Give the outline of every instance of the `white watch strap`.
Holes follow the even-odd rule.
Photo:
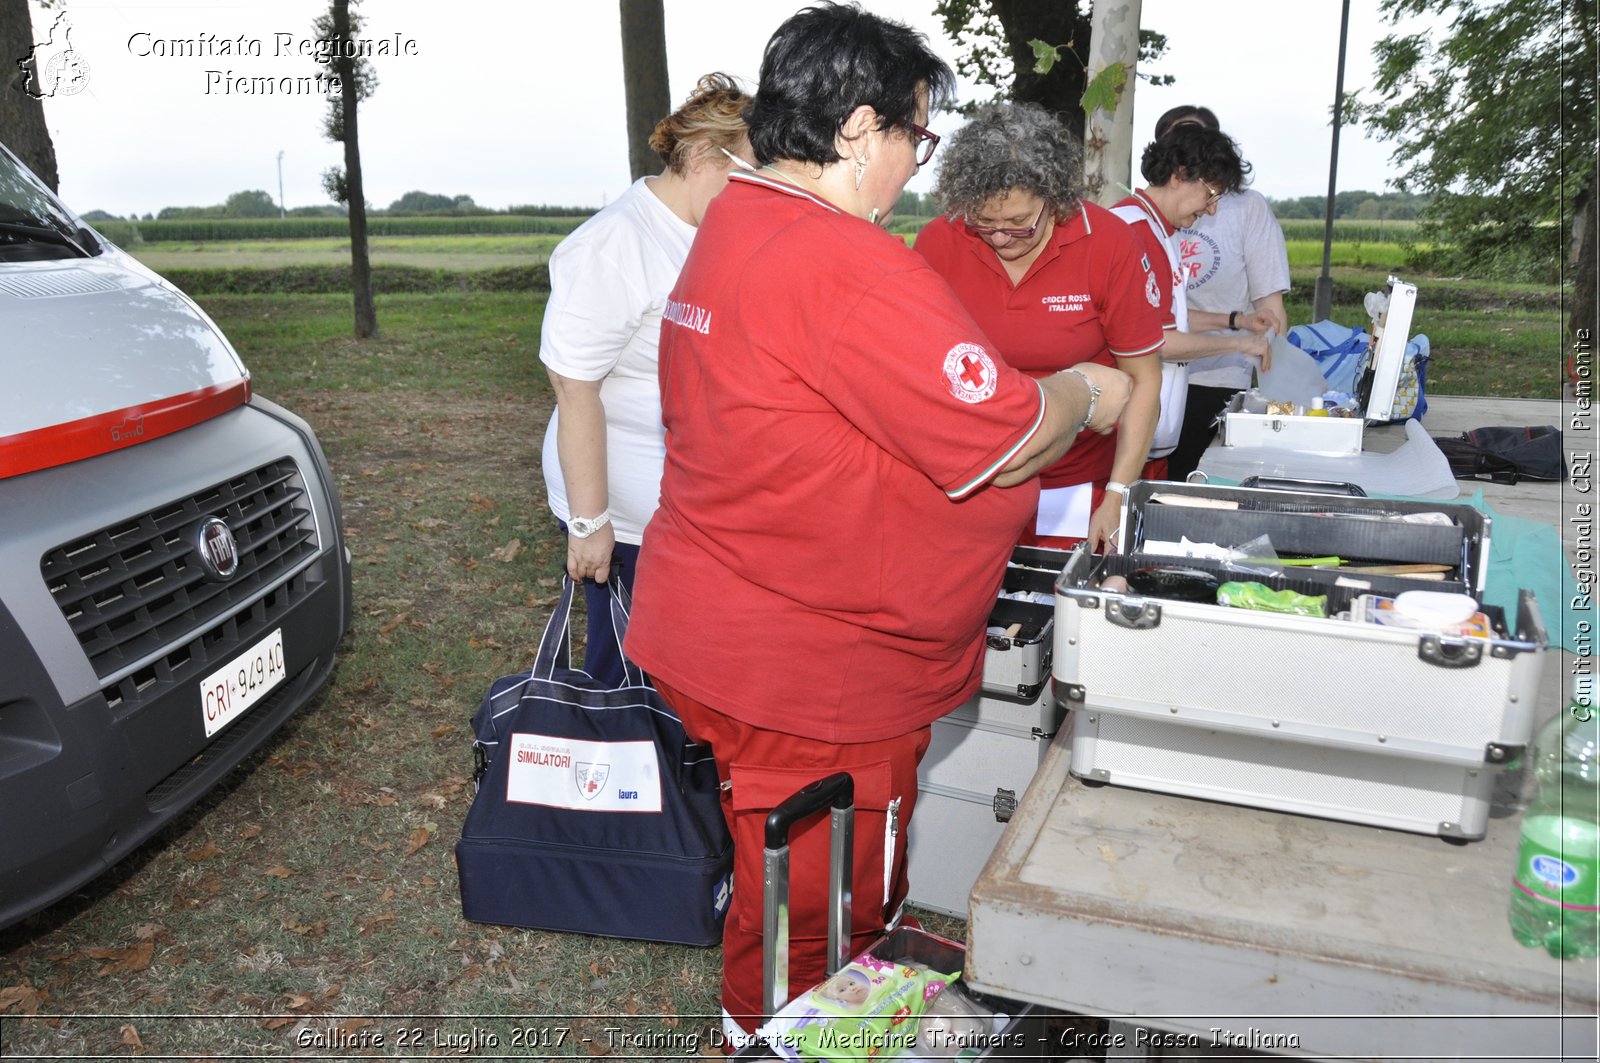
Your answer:
[[[568,523],[569,532],[580,539],[588,538],[611,520],[608,508],[595,517],[591,518],[578,517],[574,516]]]

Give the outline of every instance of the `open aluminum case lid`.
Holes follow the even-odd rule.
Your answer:
[[[1387,280],[1390,287],[1387,311],[1374,323],[1373,329],[1376,339],[1376,348],[1372,359],[1373,381],[1364,416],[1368,423],[1387,423],[1392,420],[1392,413],[1402,371],[1417,295],[1417,287],[1391,275]]]

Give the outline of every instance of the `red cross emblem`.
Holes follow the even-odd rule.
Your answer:
[[[984,347],[971,343],[960,343],[950,350],[944,361],[944,375],[952,395],[963,402],[972,403],[981,402],[995,393],[998,373],[995,364]]]

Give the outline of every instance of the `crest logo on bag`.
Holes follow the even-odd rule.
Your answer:
[[[506,801],[586,811],[662,812],[663,803],[661,774],[654,744],[648,741],[603,742],[518,732],[509,737],[510,758],[507,776]]]
[[[575,781],[579,792],[586,800],[593,800],[603,789],[610,772],[610,765],[580,762],[574,766]]]

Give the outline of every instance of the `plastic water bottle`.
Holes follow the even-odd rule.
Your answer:
[[[1589,698],[1580,698],[1542,728],[1535,742],[1532,768],[1537,791],[1524,815],[1520,847],[1512,884],[1509,919],[1513,935],[1524,946],[1545,948],[1553,957],[1567,959],[1600,955],[1600,713]]]

